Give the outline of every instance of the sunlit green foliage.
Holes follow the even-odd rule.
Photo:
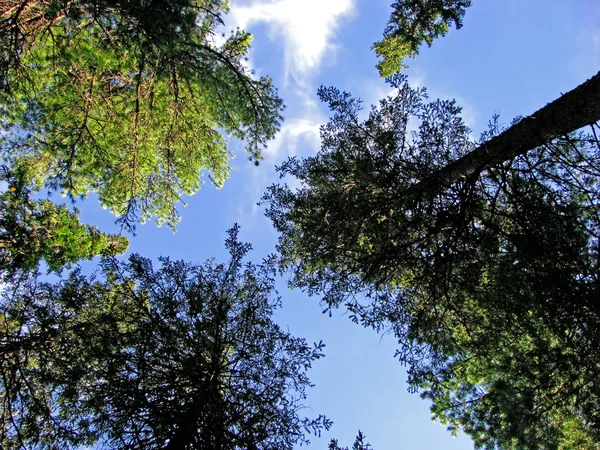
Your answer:
[[[0,142],[2,155],[14,166],[26,165],[38,183],[72,197],[84,196],[91,191],[97,192],[101,202],[128,227],[151,218],[174,227],[179,219],[176,207],[183,195],[191,195],[200,188],[202,172],[207,172],[212,182],[219,188],[227,178],[231,153],[228,149],[229,137],[244,140],[251,160],[258,162],[267,140],[273,137],[279,126],[282,103],[268,78],[255,79],[243,62],[251,41],[251,35],[241,29],[223,39],[216,31],[229,7],[224,0],[159,1],[148,5],[139,1],[120,3],[99,0],[89,2],[4,0],[0,24],[2,62],[0,74],[1,123],[4,136]]]
[[[382,40],[375,43],[373,47],[374,53],[382,59],[377,66],[381,76],[388,77],[406,67],[402,62],[407,58],[414,58],[418,53],[419,47],[424,43],[431,46],[435,39],[445,35],[453,24],[457,29],[462,27],[462,19],[465,13],[465,9],[471,5],[471,0],[399,0],[392,3],[393,10]]]
[[[600,441],[600,307],[599,218],[600,192],[600,146],[595,125],[590,133],[577,132],[490,168],[476,171],[449,186],[427,184],[427,189],[415,190],[419,182],[477,147],[459,116],[460,110],[453,102],[426,102],[424,91],[411,89],[402,77],[391,80],[399,92],[372,109],[366,121],[359,120],[360,102],[335,89],[320,89],[320,98],[328,103],[334,115],[322,129],[322,149],[315,157],[287,160],[280,168],[281,176],[295,176],[301,187],[294,191],[284,185],[273,185],[266,194],[267,214],[280,234],[279,248],[283,266],[293,272],[292,285],[323,296],[328,308],[344,305],[357,323],[395,334],[399,343],[397,356],[408,368],[410,387],[432,401],[433,416],[454,431],[461,429],[470,434],[478,448],[519,448],[562,449],[596,448]],[[504,132],[494,120],[481,139],[482,143]]]
[[[0,196],[0,278],[4,279],[19,273],[37,270],[41,261],[45,262],[49,270],[59,272],[63,267],[76,263],[80,260],[88,260],[96,256],[113,256],[125,252],[129,244],[125,237],[101,233],[96,227],[81,224],[77,216],[77,212],[70,211],[65,205],[58,206],[48,200],[32,200],[25,176],[11,174],[5,166],[0,171],[0,180],[6,183],[6,189]]]
[[[105,259],[101,275],[88,278],[76,271],[58,285],[32,280],[6,286],[0,304],[2,315],[0,319],[0,443],[3,448],[69,449],[86,444],[115,449],[241,449],[292,449],[296,443],[305,441],[305,434],[329,427],[331,422],[321,415],[314,419],[301,418],[300,411],[310,383],[306,373],[313,361],[322,356],[323,343],[308,345],[304,339],[295,338],[272,321],[272,315],[281,303],[274,290],[275,261],[269,260],[257,265],[244,261],[251,246],[237,241],[238,227],[231,229],[226,244],[231,256],[225,264],[209,260],[200,266],[162,258],[160,268],[154,270],[150,261],[134,254],[127,264]]]

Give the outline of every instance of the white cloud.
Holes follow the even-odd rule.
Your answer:
[[[284,123],[277,137],[269,145],[265,152],[265,159],[270,162],[273,161],[279,162],[284,156],[293,156],[299,153],[299,144],[307,145],[301,149],[317,150],[320,144],[319,133],[319,128],[323,121],[317,121],[311,118],[293,118]]]
[[[278,174],[275,170],[275,165],[279,165],[289,156],[314,154],[320,149],[320,138],[319,131],[320,125],[326,121],[325,117],[318,113],[313,115],[306,114],[302,117],[286,120],[277,136],[269,145],[264,154],[264,159],[259,166],[253,170],[243,171],[247,177],[245,187],[246,196],[243,201],[236,202],[236,219],[238,223],[244,224],[244,228],[251,228],[260,223],[261,209],[256,203],[248,204],[247,198],[259,199],[269,185],[280,182]],[[299,187],[299,181],[294,178],[284,180],[293,189]]]
[[[273,141],[269,142],[268,147],[264,152],[265,164],[280,164],[284,158],[289,156],[315,154],[320,147],[320,126],[327,122],[327,118],[315,96],[308,91],[301,89],[295,89],[289,91],[291,97],[295,106],[295,113],[290,117],[285,119],[279,132]]]
[[[229,16],[234,25],[244,28],[251,28],[252,24],[266,24],[271,41],[282,42],[284,54],[284,73],[286,82],[290,77],[302,84],[306,76],[316,70],[327,55],[334,54],[336,49],[333,39],[342,18],[347,17],[353,10],[354,0],[252,0],[249,5],[234,5]]]

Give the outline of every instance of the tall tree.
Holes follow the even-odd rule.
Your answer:
[[[228,8],[227,0],[183,0],[146,2],[80,1],[54,1],[5,0],[0,17],[0,114],[3,133],[0,152],[14,166],[26,166],[37,183],[74,198],[97,191],[101,203],[119,217],[121,222],[128,227],[151,218],[174,227],[179,218],[176,206],[183,195],[191,195],[199,189],[201,172],[207,172],[212,182],[219,188],[228,176],[230,152],[228,148],[229,136],[245,140],[250,159],[259,163],[262,149],[278,129],[282,104],[269,78],[255,79],[244,62],[252,37],[248,32],[238,30],[226,38],[219,37],[216,30]]]
[[[594,448],[600,441],[599,309],[600,281],[599,239],[600,235],[600,146],[595,123],[588,133],[577,131],[514,154],[511,142],[527,143],[527,132],[521,142],[514,135],[524,121],[519,119],[504,131],[493,121],[479,143],[473,142],[454,102],[438,101],[427,103],[424,89],[411,89],[402,76],[390,80],[399,92],[372,109],[366,121],[359,121],[360,102],[333,88],[319,90],[319,95],[333,110],[333,118],[321,129],[322,149],[316,156],[302,160],[291,158],[279,168],[282,176],[291,175],[302,182],[296,192],[284,185],[274,185],[266,192],[267,215],[281,234],[279,246],[283,265],[293,272],[292,284],[324,296],[327,307],[346,306],[356,322],[395,334],[399,342],[397,357],[408,366],[410,386],[432,400],[434,416],[455,431],[463,428],[480,448]],[[451,181],[439,176],[493,142],[505,142],[507,159],[485,160]]]
[[[96,227],[81,224],[77,216],[77,211],[70,211],[65,205],[57,206],[49,200],[32,200],[30,190],[27,185],[27,180],[22,173],[13,173],[4,165],[0,170],[0,181],[7,183],[7,190],[0,195],[0,279],[6,280],[20,273],[38,270],[40,262],[44,261],[50,271],[59,272],[63,267],[76,263],[80,260],[88,260],[95,256],[114,256],[122,253],[129,247],[126,237],[101,233]]]
[[[259,265],[243,262],[251,246],[237,241],[238,227],[230,230],[226,244],[231,256],[225,264],[210,260],[200,266],[162,258],[160,269],[154,270],[150,261],[134,254],[127,263],[105,260],[101,276],[87,278],[76,271],[67,279],[55,285],[34,280],[5,288],[2,304],[2,332],[0,341],[2,402],[0,407],[2,448],[70,448],[97,443],[108,449],[292,449],[295,443],[305,440],[305,433],[330,427],[327,418],[306,419],[299,416],[309,383],[306,372],[322,354],[323,344],[308,345],[303,339],[293,337],[271,320],[281,301],[274,294],[275,261],[267,260]]]
[[[424,43],[431,47],[434,39],[446,35],[452,25],[458,29],[462,27],[462,19],[466,10],[471,4],[471,0],[397,0],[392,3],[393,10],[384,33],[383,39],[373,44],[373,50],[381,59],[377,66],[381,76],[388,77],[406,67],[402,62],[407,58],[414,58],[418,53],[420,46]]]
[[[411,189],[416,192],[442,189],[462,179],[477,176],[479,172],[507,161],[554,140],[586,126],[600,121],[600,89],[600,71],[597,74],[576,88],[560,97],[529,116],[520,120],[505,131],[484,142],[474,150],[455,160],[416,183]]]

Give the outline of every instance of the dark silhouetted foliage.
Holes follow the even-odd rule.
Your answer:
[[[367,443],[365,443],[365,437],[363,433],[359,430],[357,436],[351,449],[348,449],[348,447],[339,447],[337,439],[332,439],[329,444],[328,450],[368,450],[373,448]]]
[[[68,449],[87,444],[117,449],[292,449],[295,443],[305,441],[305,434],[331,425],[327,418],[305,419],[299,416],[309,381],[305,372],[322,354],[323,344],[308,345],[303,339],[293,337],[271,320],[281,301],[274,294],[274,262],[269,260],[259,265],[243,262],[251,246],[237,241],[238,227],[231,229],[226,244],[231,256],[225,264],[209,260],[201,266],[161,259],[161,267],[154,270],[150,261],[134,254],[127,264],[105,259],[101,275],[89,278],[76,271],[58,285],[32,280],[5,287],[1,303],[0,368],[0,436],[2,448]]]
[[[596,448],[600,440],[600,303],[600,214],[600,150],[597,125],[552,140],[515,156],[510,153],[514,132],[523,121],[518,119],[505,131],[494,120],[479,142],[474,142],[459,115],[460,109],[454,102],[440,101],[427,102],[424,89],[411,89],[401,76],[392,80],[399,93],[380,102],[363,122],[359,118],[360,102],[333,88],[319,90],[319,95],[330,107],[334,116],[321,130],[322,149],[316,156],[300,160],[292,157],[279,168],[281,175],[296,177],[301,187],[294,191],[285,185],[272,185],[265,195],[268,216],[281,234],[279,244],[282,265],[293,272],[292,285],[323,296],[327,309],[344,305],[358,323],[395,334],[399,343],[397,356],[408,368],[410,386],[432,401],[432,414],[455,432],[460,429],[470,434],[478,448]],[[507,143],[508,158],[490,165],[485,163],[450,182],[431,182],[455,162],[467,159],[494,140]]]

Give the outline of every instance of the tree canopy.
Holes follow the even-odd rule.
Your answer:
[[[365,443],[366,439],[364,434],[359,430],[354,442],[350,450],[371,450],[372,448],[369,443]],[[337,439],[331,439],[330,444],[329,442],[328,450],[349,450],[349,447],[340,447]]]
[[[176,206],[183,196],[195,193],[200,188],[200,176],[205,170],[216,187],[220,187],[228,176],[230,152],[227,147],[230,136],[244,140],[251,160],[260,161],[262,148],[278,129],[282,104],[268,77],[254,78],[243,61],[253,37],[240,29],[225,38],[216,33],[229,6],[225,0],[185,0],[145,2],[4,0],[0,17],[0,125],[2,129],[0,153],[12,166],[25,166],[38,187],[44,186],[74,198],[96,191],[103,206],[110,209],[128,227],[151,218],[174,227],[179,218]]]
[[[95,256],[113,256],[124,253],[128,247],[129,243],[126,237],[102,233],[94,226],[80,224],[76,211],[70,211],[66,205],[57,206],[48,199],[34,200],[30,198],[31,194],[26,178],[20,173],[13,173],[4,165],[0,170],[0,180],[8,185],[7,190],[0,195],[0,279],[8,280],[18,274],[38,270],[40,262],[44,261],[50,271],[59,272],[63,267],[75,264],[81,260],[88,260]]]
[[[454,431],[464,429],[479,448],[593,448],[600,440],[599,320],[600,268],[599,250],[600,150],[596,123],[587,132],[578,131],[458,177],[454,181],[418,190],[420,183],[507,134],[524,120],[518,119],[505,131],[493,120],[479,143],[473,141],[455,102],[439,101],[427,102],[424,89],[411,89],[403,76],[390,80],[399,92],[372,108],[366,120],[359,120],[360,102],[334,88],[321,88],[319,95],[333,111],[332,119],[321,130],[322,149],[316,156],[300,160],[292,157],[279,168],[282,177],[290,175],[298,179],[301,187],[294,191],[284,185],[274,185],[266,192],[267,214],[280,234],[279,248],[282,264],[293,272],[292,285],[323,296],[328,308],[345,305],[356,322],[394,333],[399,343],[397,357],[408,366],[410,386],[432,401],[432,414]]]
[[[34,279],[5,287],[1,303],[2,317],[0,380],[3,401],[0,408],[2,448],[75,448],[79,445],[103,444],[102,448],[153,449],[292,449],[294,444],[305,440],[305,434],[331,425],[323,415],[311,420],[299,416],[309,383],[306,372],[314,360],[322,356],[323,343],[312,345],[289,334],[273,322],[272,315],[281,303],[273,291],[275,264],[271,259],[257,265],[243,261],[251,247],[237,240],[238,228],[232,228],[226,243],[231,258],[223,264],[210,260],[200,266],[162,258],[160,268],[154,270],[150,261],[135,254],[125,263],[104,259],[101,275],[86,278],[78,270],[56,285]]]
[[[281,176],[295,178],[297,188],[273,184],[264,195],[268,216],[279,233],[279,257],[271,256],[258,265],[246,261],[251,245],[239,242],[237,225],[228,232],[229,261],[192,264],[161,257],[158,268],[138,254],[121,263],[114,257],[126,251],[128,240],[80,223],[77,210],[42,199],[38,191],[58,192],[72,200],[94,193],[127,230],[150,219],[174,229],[179,219],[178,204],[201,187],[203,173],[219,188],[229,175],[230,139],[244,140],[249,159],[258,164],[266,145],[279,129],[283,105],[269,77],[256,77],[245,61],[253,37],[243,29],[222,35],[228,0],[0,0],[0,183],[7,188],[0,193],[0,443],[2,449],[108,448],[113,449],[290,449],[332,425],[326,416],[302,417],[310,366],[323,355],[324,343],[310,344],[279,327],[272,318],[282,303],[274,288],[277,269],[291,272],[290,286],[322,297],[325,311],[343,306],[354,322],[394,335],[398,343],[396,356],[408,369],[408,388],[430,401],[433,417],[454,433],[463,430],[482,449],[598,449],[600,435],[600,73],[539,110],[503,128],[495,116],[478,141],[471,134],[455,101],[429,100],[425,89],[412,89],[400,71],[404,61],[461,23],[471,0],[397,0],[381,41],[374,44],[379,70],[395,90],[363,116],[361,101],[335,88],[320,88],[318,95],[333,113],[321,130],[322,151],[308,159],[290,158],[278,168]],[[96,274],[63,270],[95,255],[104,257]],[[371,448],[360,430],[352,450]],[[63,278],[55,282],[39,273],[44,265]],[[329,450],[346,450],[333,438]]]
[[[420,47],[424,42],[430,47],[436,38],[446,35],[452,25],[458,29],[462,27],[462,19],[466,10],[471,4],[471,0],[397,0],[392,3],[393,10],[381,41],[376,42],[372,47],[376,55],[381,58],[377,66],[380,76],[388,77],[406,67],[402,62],[407,58],[414,58],[418,53]]]

